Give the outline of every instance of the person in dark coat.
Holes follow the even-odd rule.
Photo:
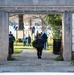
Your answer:
[[[24,36],[23,41],[25,47],[27,42],[27,37],[24,33]]]
[[[43,47],[44,47],[44,42],[41,36],[41,34],[38,34],[38,37],[35,41],[36,45],[37,53],[38,58],[41,59]]]
[[[35,33],[35,27],[33,25],[32,30],[32,34]]]
[[[8,57],[12,57],[11,56],[13,53],[13,44],[15,40],[15,38],[11,32],[10,30],[9,39],[9,53]]]
[[[47,38],[48,38],[46,34],[44,33],[42,34],[42,38],[44,41],[44,50],[46,50],[46,46]]]
[[[27,39],[28,39],[28,46],[31,46],[31,39],[30,34]]]

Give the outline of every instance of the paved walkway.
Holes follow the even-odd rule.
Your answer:
[[[44,50],[43,51],[42,59],[38,59],[36,55],[36,50],[29,50],[25,49],[24,51],[23,49],[23,52],[19,54],[14,54],[13,57],[14,57],[18,60],[14,61],[8,61],[4,62],[0,61],[0,72],[74,72],[74,66],[71,65],[71,61],[58,61],[58,62],[53,59],[56,57],[57,57],[57,55],[53,55],[55,54],[48,52],[50,51]]]

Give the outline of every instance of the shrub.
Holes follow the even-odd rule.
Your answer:
[[[74,60],[72,60],[71,64],[74,66]]]
[[[16,60],[16,59],[12,57],[8,57],[7,59],[8,61],[12,61]]]
[[[61,56],[59,56],[54,59],[57,61],[63,61],[63,57]]]
[[[17,54],[22,52],[23,50],[18,49],[14,49],[14,53]]]

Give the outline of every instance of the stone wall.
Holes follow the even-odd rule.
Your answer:
[[[72,15],[72,51],[74,51],[74,12]]]
[[[74,12],[72,15],[72,59],[74,59]]]
[[[64,60],[71,60],[71,50],[73,50],[74,52],[74,33],[73,35],[74,29],[74,25],[72,23],[72,18],[73,20],[74,22],[74,19],[72,17],[71,13],[74,12],[74,0],[0,0],[0,36],[1,34],[0,39],[0,60],[5,60],[7,59],[8,51],[9,44],[8,37],[9,39],[8,35],[9,31],[8,30],[8,13],[14,13],[12,12],[16,13],[14,12],[18,13],[21,12],[19,13],[24,13],[28,11],[28,13],[32,13],[30,12],[32,9],[33,13],[40,11],[40,13],[44,13],[42,12],[46,13],[44,12],[50,13],[54,12],[55,13],[63,13],[63,54]],[[71,36],[71,32],[72,30],[72,34]],[[71,27],[72,24],[72,28]],[[44,7],[41,7],[42,6]]]
[[[74,0],[0,0],[0,6],[21,6],[30,5],[28,6],[33,5],[43,5],[48,6],[46,5],[55,6],[74,6]]]
[[[8,24],[8,13],[4,12],[0,12],[0,60],[7,60],[8,52],[9,47],[9,43],[8,39],[9,41],[9,35],[8,37],[9,31],[8,27],[9,29]]]

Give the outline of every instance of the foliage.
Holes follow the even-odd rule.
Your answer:
[[[23,51],[19,49],[14,49],[14,52],[15,54],[20,53]]]
[[[8,57],[7,60],[10,61],[15,61],[16,59],[12,57]]]
[[[35,49],[31,46],[28,46],[18,45],[19,46],[14,46],[15,49],[32,49],[30,50]]]
[[[61,14],[47,14],[45,15],[44,16],[46,22],[47,20],[47,22],[50,26],[53,32],[53,38],[59,39],[60,37],[61,39],[61,35],[62,35],[60,31],[62,30],[62,23]]]
[[[59,56],[54,59],[57,61],[63,61],[63,57],[61,56]]]
[[[72,60],[71,63],[74,67],[74,60]]]
[[[48,51],[53,52],[53,46],[49,46],[48,48],[47,46],[47,50],[50,50]]]

